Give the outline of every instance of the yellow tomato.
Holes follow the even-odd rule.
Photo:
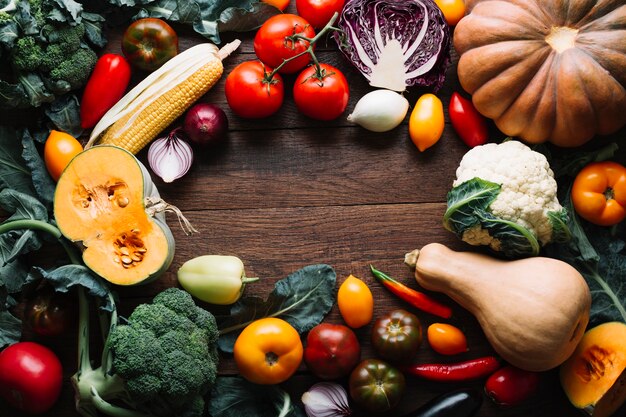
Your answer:
[[[350,274],[338,289],[338,306],[341,314],[347,325],[353,328],[358,328],[366,325],[372,320],[373,314],[373,296],[368,286],[360,279]]]
[[[435,0],[435,2],[441,10],[448,25],[453,26],[457,24],[464,16],[466,11],[465,0]]]
[[[285,381],[296,371],[302,361],[303,353],[303,346],[298,332],[287,321],[276,318],[263,318],[255,321],[248,325],[237,338],[234,347],[234,358],[240,374],[251,382],[264,385],[277,384]]]
[[[422,152],[435,144],[441,138],[444,128],[444,115],[442,101],[434,95],[429,93],[421,96],[417,101],[409,119],[409,136],[417,148]]]
[[[290,2],[290,0],[260,0],[262,1],[279,9],[279,10],[284,11],[288,6]]]
[[[437,352],[444,355],[452,355],[468,351],[466,337],[462,331],[456,327],[452,325],[444,323],[432,323],[427,330],[427,338],[430,346]]]
[[[49,173],[54,180],[57,181],[61,174],[72,158],[83,150],[83,148],[80,142],[72,136],[66,133],[54,130],[51,131],[44,145],[44,158],[45,164]]]

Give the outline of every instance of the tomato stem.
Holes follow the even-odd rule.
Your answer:
[[[308,42],[309,46],[303,51],[292,57],[283,60],[283,62],[275,68],[273,70],[269,75],[264,78],[264,82],[271,82],[275,74],[278,73],[281,68],[288,63],[306,54],[310,54],[313,64],[316,68],[316,77],[322,80],[324,76],[322,73],[319,62],[314,52],[314,45],[323,37],[328,33],[332,31],[342,31],[333,25],[339,16],[338,12],[335,12],[327,24],[312,38],[296,33],[286,38],[295,44],[297,41],[302,40]]]

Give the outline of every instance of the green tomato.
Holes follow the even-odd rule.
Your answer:
[[[395,407],[399,402],[405,390],[405,379],[400,370],[378,359],[366,359],[359,364],[352,372],[349,379],[349,391],[351,397],[358,407],[367,412],[374,413],[380,413],[388,411]]]
[[[258,280],[258,278],[251,278],[245,277],[244,264],[240,259],[234,256],[212,255],[203,255],[187,261],[180,268],[177,274],[180,285],[193,296],[203,301],[214,304],[223,305],[233,304],[241,297],[246,283]]]
[[[411,361],[415,356],[422,341],[422,329],[420,321],[414,314],[402,309],[396,309],[378,318],[373,326],[372,335],[372,343],[375,350],[380,357],[394,363],[406,363]]]

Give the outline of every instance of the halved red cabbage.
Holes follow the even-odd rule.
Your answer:
[[[358,69],[366,78],[372,86],[385,88],[396,91],[403,91],[409,86],[431,87],[435,91],[439,90],[445,79],[445,72],[450,59],[450,30],[439,7],[431,0],[347,0],[337,25],[343,32],[335,31],[333,35],[341,51]]]

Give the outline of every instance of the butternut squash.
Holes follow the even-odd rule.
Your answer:
[[[583,410],[593,417],[606,417],[612,415],[626,400],[626,324],[619,322],[609,322],[598,325],[586,332],[573,354],[560,368],[560,374],[561,384],[571,403],[576,407]]]
[[[508,261],[493,258],[483,254],[468,252],[456,252],[440,244],[433,243],[407,255],[406,263],[415,265],[415,276],[418,283],[426,289],[445,293],[477,318],[488,340],[496,352],[510,364],[529,371],[544,371],[558,366],[570,356],[581,339],[588,323],[591,300],[590,292],[585,280],[575,268],[561,261],[549,258],[537,257]]]
[[[165,220],[164,211],[173,209],[161,200],[158,191],[145,167],[128,151],[116,146],[100,145],[85,150],[72,159],[59,178],[55,192],[54,205],[55,218],[59,228],[65,237],[77,243],[83,250],[83,260],[90,269],[113,284],[132,285],[150,282],[167,269],[171,263],[174,253],[174,238]]]

